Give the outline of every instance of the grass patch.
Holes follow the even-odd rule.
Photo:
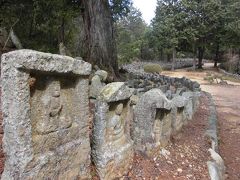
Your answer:
[[[160,73],[164,70],[163,69],[159,64],[148,64],[144,65],[144,71],[148,73]]]

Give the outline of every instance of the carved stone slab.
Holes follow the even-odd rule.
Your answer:
[[[111,83],[104,87],[100,94],[99,100],[96,103],[96,110],[95,114],[93,130],[92,147],[92,158],[97,170],[100,179],[108,180],[117,178],[122,176],[127,173],[132,164],[133,158],[133,142],[130,138],[130,123],[132,116],[132,112],[131,108],[130,97],[132,94],[129,88],[124,85],[124,83]]]
[[[134,143],[135,149],[151,154],[158,150],[161,147],[165,146],[170,139],[171,129],[171,122],[170,111],[172,106],[170,101],[166,98],[164,93],[159,89],[152,89],[142,95],[134,109],[134,116],[135,116],[133,124],[133,131],[132,138],[134,139]]]
[[[89,178],[90,154],[89,127],[88,90],[88,76],[91,71],[91,65],[81,60],[77,60],[70,57],[50,54],[29,50],[19,50],[2,55],[2,103],[4,130],[3,146],[6,157],[5,167],[2,175],[2,179],[16,179],[20,180],[37,179],[80,179]]]

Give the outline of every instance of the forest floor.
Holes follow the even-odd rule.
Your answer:
[[[228,85],[210,84],[206,81],[204,79],[209,73],[213,73],[219,75],[223,75],[217,71],[211,66],[214,64],[207,63],[203,71],[194,71],[196,72],[185,70],[177,70],[173,72],[163,72],[163,74],[174,77],[180,77],[184,76],[192,80],[197,81],[201,84],[201,89],[212,94],[217,110],[218,124],[219,146],[220,154],[223,158],[225,162],[227,179],[232,180],[240,180],[240,148],[239,150],[240,144],[240,83],[235,80],[228,80]]]

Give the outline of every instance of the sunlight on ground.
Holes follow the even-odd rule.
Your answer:
[[[182,77],[186,77],[194,81],[196,81],[200,83],[203,90],[210,84],[207,80],[204,80],[204,77],[206,77],[208,73],[217,74],[215,75],[221,76],[225,74],[215,71],[217,70],[213,68],[213,63],[205,63],[203,67],[205,69],[201,71],[190,71],[187,69],[183,69],[172,71],[163,71],[161,74],[173,77],[177,77],[181,78]],[[226,77],[224,75],[224,77],[229,85],[233,85],[240,86],[240,80],[232,79],[234,78]],[[210,85],[213,86],[218,84],[213,84],[215,85]]]

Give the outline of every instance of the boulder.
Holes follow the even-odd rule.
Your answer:
[[[124,100],[130,98],[133,93],[133,90],[127,87],[125,83],[123,82],[112,82],[114,83],[110,83],[105,86],[100,93],[98,100],[105,101],[109,103],[110,102],[114,102]]]

